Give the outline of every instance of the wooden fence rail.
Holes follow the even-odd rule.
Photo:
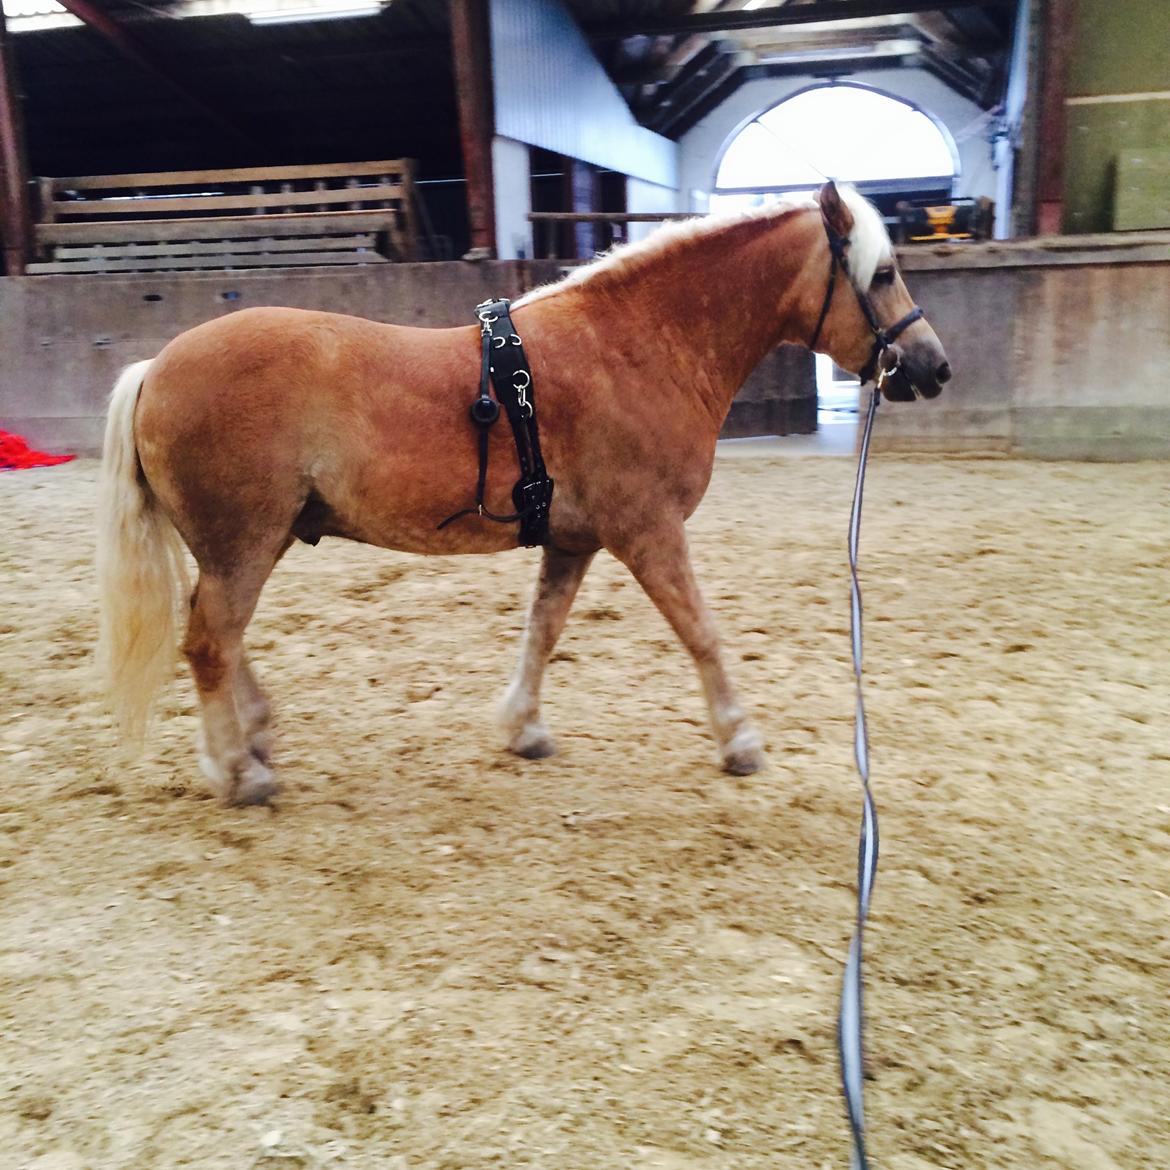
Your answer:
[[[34,233],[39,257],[27,267],[31,274],[93,273],[382,263],[418,257],[418,231],[412,161],[387,160],[364,163],[43,178],[39,180],[40,206]]]

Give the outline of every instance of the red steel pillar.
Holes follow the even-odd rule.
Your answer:
[[[1040,63],[1041,69],[1037,147],[1037,232],[1041,235],[1061,234],[1063,230],[1064,167],[1067,118],[1066,103],[1067,69],[1073,12],[1070,0],[1046,0]]]
[[[453,61],[459,122],[465,174],[472,249],[493,257],[496,252],[495,209],[492,146],[494,131],[494,114],[489,15],[489,0],[451,0],[450,11]]]
[[[29,193],[29,180],[19,93],[14,74],[12,53],[3,11],[0,7],[0,238],[4,252],[5,270],[8,275],[22,275],[32,254],[32,223]]]

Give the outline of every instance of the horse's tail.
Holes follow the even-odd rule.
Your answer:
[[[139,748],[142,743],[155,694],[174,676],[177,613],[186,589],[187,575],[180,536],[162,510],[141,469],[134,437],[134,413],[149,361],[127,367],[118,378],[109,401],[99,494],[96,562],[100,611],[97,660],[108,702],[125,742]]]

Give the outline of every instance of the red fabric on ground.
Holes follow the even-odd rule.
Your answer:
[[[67,462],[75,458],[73,454],[53,455],[32,450],[24,439],[17,435],[0,430],[0,470],[11,470],[49,466]]]

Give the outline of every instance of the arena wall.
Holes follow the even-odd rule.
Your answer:
[[[173,336],[204,321],[250,305],[281,305],[345,313],[393,323],[440,327],[470,324],[474,305],[491,296],[514,297],[562,273],[556,261],[376,265],[347,271],[336,268],[114,276],[49,276],[0,279],[0,429],[14,431],[38,447],[90,455],[100,452],[106,398],[119,371],[129,363],[154,356]],[[728,435],[805,432],[815,428],[815,389],[811,356],[794,347],[784,347],[764,359],[740,394],[728,422]],[[469,401],[478,379],[477,370],[469,375]]]
[[[347,313],[389,322],[441,327],[468,323],[473,305],[493,295],[515,297],[559,272],[554,263],[495,262],[445,263],[257,271],[8,278],[0,280],[0,428],[18,432],[38,446],[94,455],[100,448],[105,400],[121,367],[156,354],[172,337],[202,322],[243,307],[281,305]]]
[[[1165,374],[1170,358],[1167,306],[1170,302],[1170,234],[1133,234],[1098,237],[1070,237],[905,251],[901,259],[908,285],[943,340],[956,375],[935,403],[887,404],[875,442],[881,448],[914,451],[993,451],[1024,457],[1056,459],[1125,460],[1170,457],[1170,403]]]
[[[1001,453],[1026,457],[1117,460],[1170,457],[1170,400],[1164,387],[1170,352],[1165,305],[1170,304],[1170,235],[1147,234],[918,249],[902,256],[908,282],[946,344],[956,376],[938,401],[884,407],[876,445],[890,450]],[[344,312],[387,321],[433,326],[466,324],[470,307],[490,295],[516,296],[559,272],[554,261],[375,265],[358,270],[314,269],[228,273],[0,278],[0,428],[19,432],[37,446],[92,455],[99,446],[105,397],[123,365],[153,355],[175,334],[203,321],[248,305],[279,304]],[[801,432],[812,428],[810,360],[790,347],[766,359],[736,403],[727,433]]]

